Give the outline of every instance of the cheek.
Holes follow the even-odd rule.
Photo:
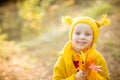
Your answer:
[[[72,39],[73,45],[76,45],[77,43],[77,37],[75,36],[74,35]]]
[[[76,41],[77,37],[75,36],[73,36],[72,39],[72,41]]]
[[[93,37],[91,35],[88,39],[89,43],[91,44],[93,40]]]

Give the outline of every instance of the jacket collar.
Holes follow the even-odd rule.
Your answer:
[[[73,51],[72,47],[72,43],[73,42],[69,41],[65,44],[63,51],[63,55],[65,63],[67,74],[69,76],[73,74],[73,73],[77,73],[77,72],[72,60]],[[91,46],[91,47],[88,52],[89,53],[94,54],[95,49],[94,46]]]

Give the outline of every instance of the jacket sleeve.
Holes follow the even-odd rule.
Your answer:
[[[63,57],[64,56],[60,56],[57,61],[54,67],[53,78],[53,80],[75,80],[75,74],[71,75],[72,76],[67,77],[65,63]]]
[[[103,56],[98,52],[97,56],[96,57],[96,63],[94,64],[101,66],[102,66],[102,72],[96,72],[95,70],[91,70],[89,77],[88,75],[88,80],[110,80],[108,73],[108,70],[106,62]]]

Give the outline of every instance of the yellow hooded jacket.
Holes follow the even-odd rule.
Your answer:
[[[53,80],[75,80],[75,76],[77,72],[72,60],[73,52],[74,52],[71,47],[72,47],[72,42],[68,41],[70,42],[66,43],[66,44],[63,51],[61,52],[58,60],[56,64],[55,65],[54,69]],[[95,65],[99,65],[103,67],[102,68],[103,72],[96,72],[95,70],[91,70],[90,74],[87,78],[87,80],[109,80],[109,78],[107,66],[105,61],[102,55],[97,51],[96,51],[94,47],[91,47],[88,53],[90,53],[94,54],[96,58]]]
[[[89,50],[88,49],[88,54],[91,54],[87,56],[94,55],[95,59],[95,60],[94,64],[97,65],[102,66],[102,72],[98,72],[94,70],[91,70],[89,76],[88,75],[87,80],[107,80],[111,79],[109,78],[107,66],[104,58],[94,47],[93,43],[96,42],[98,36],[99,28],[99,27],[110,23],[110,21],[106,19],[106,16],[103,16],[103,20],[102,18],[101,22],[99,22],[87,17],[77,18],[73,20],[72,18],[67,16],[68,17],[64,17],[64,19],[62,21],[63,23],[66,22],[71,25],[71,28],[69,34],[69,39],[70,39],[66,44],[64,47],[63,51],[58,54],[60,55],[54,67],[53,78],[53,80],[75,80],[75,76],[77,72],[77,71],[73,62],[73,56],[75,53],[75,52],[72,48],[72,35],[74,28],[77,24],[82,23],[89,24],[93,31],[93,42]],[[81,65],[82,67],[82,64]]]

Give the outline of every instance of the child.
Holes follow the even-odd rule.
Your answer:
[[[88,17],[80,17],[73,19],[69,16],[63,17],[62,22],[64,23],[68,23],[71,27],[69,34],[69,40],[64,47],[63,51],[62,51],[59,53],[60,55],[57,62],[56,63],[54,69],[53,80],[110,80],[109,78],[107,66],[105,60],[102,55],[102,54],[97,51],[94,47],[94,43],[95,43],[98,37],[99,28],[102,26],[109,24],[110,24],[110,22],[107,18],[106,20],[106,15],[104,15],[101,21],[101,22],[94,20]]]

